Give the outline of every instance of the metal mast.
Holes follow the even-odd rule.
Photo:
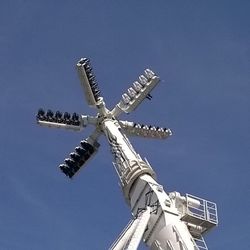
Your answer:
[[[132,112],[145,98],[152,99],[150,93],[160,80],[156,74],[149,69],[145,70],[122,97],[121,101],[111,110],[107,109],[92,71],[89,59],[83,58],[76,65],[80,80],[88,105],[97,108],[97,116],[93,116],[64,113],[58,111],[54,113],[50,109],[46,112],[41,108],[37,114],[37,123],[44,126],[80,130],[88,125],[93,125],[95,130],[86,140],[82,140],[79,145],[59,167],[64,174],[71,179],[80,169],[97,151],[99,146],[98,139],[100,135],[104,134],[107,139],[114,157],[114,166],[120,181],[124,197],[126,201],[129,205],[132,213],[132,219],[112,245],[110,250],[119,250],[126,249],[133,250],[137,249],[142,240],[151,250],[189,250],[208,249],[202,236],[218,223],[216,203],[214,203],[188,194],[184,196],[177,192],[168,193],[164,191],[163,187],[157,182],[154,171],[147,160],[142,158],[135,150],[126,136],[139,136],[149,138],[165,139],[172,134],[170,129],[124,121],[117,119],[122,112],[128,113]]]

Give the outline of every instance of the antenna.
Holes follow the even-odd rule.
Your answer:
[[[64,112],[39,109],[36,118],[39,125],[48,127],[61,128],[79,131],[91,124],[94,128],[92,134],[80,142],[59,167],[59,168],[67,177],[72,178],[97,153],[100,145],[98,141],[100,135],[105,134],[114,158],[113,164],[119,178],[124,197],[131,210],[132,219],[111,246],[109,250],[119,250],[123,249],[136,250],[142,240],[151,250],[200,250],[208,249],[204,240],[203,235],[218,224],[217,207],[215,203],[189,194],[183,195],[177,192],[166,193],[162,186],[157,182],[155,173],[148,161],[143,158],[135,151],[127,136],[138,136],[146,138],[165,139],[172,135],[172,131],[168,128],[137,123],[117,119],[122,112],[129,113],[133,111],[142,103],[145,98],[152,100],[151,91],[160,83],[160,78],[150,68],[145,70],[126,92],[112,110],[107,109],[91,67],[89,58],[81,58],[76,65],[84,95],[88,105],[98,110],[95,116]]]

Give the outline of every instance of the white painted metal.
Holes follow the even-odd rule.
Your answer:
[[[146,74],[139,77],[139,82],[135,82],[132,87],[128,89],[128,93],[124,93],[120,102],[110,111],[106,107],[102,97],[95,95],[97,90],[93,90],[95,83],[90,84],[84,68],[81,63],[77,63],[77,67],[81,82],[88,104],[97,108],[98,112],[95,117],[82,115],[79,126],[74,126],[43,121],[38,121],[38,124],[53,127],[61,127],[69,129],[79,130],[89,124],[95,126],[95,131],[88,137],[87,141],[92,145],[99,146],[97,140],[101,133],[105,135],[109,143],[114,159],[113,163],[121,183],[124,196],[131,209],[132,214],[134,218],[124,230],[110,248],[110,250],[120,250],[125,249],[136,250],[141,240],[141,238],[151,250],[190,250],[207,249],[202,234],[208,231],[218,223],[216,204],[191,195],[181,196],[178,192],[166,193],[163,188],[156,180],[155,173],[146,159],[142,159],[132,146],[126,135],[135,135],[150,138],[157,138],[164,139],[172,134],[171,130],[158,127],[141,125],[130,122],[118,120],[118,116],[123,112],[128,113],[132,111],[149,95],[151,91],[159,82],[159,77],[154,74],[151,70],[147,69],[143,72]]]
[[[100,130],[103,131],[107,138],[114,156],[114,165],[117,173],[120,180],[125,199],[131,208],[132,215],[137,218],[117,240],[115,250],[120,249],[137,249],[141,238],[151,250],[169,249],[182,250],[195,250],[199,249],[191,233],[196,232],[199,239],[203,239],[201,233],[208,229],[206,223],[202,228],[195,224],[193,225],[188,216],[186,220],[183,219],[188,213],[190,205],[197,209],[201,206],[201,201],[191,196],[187,196],[186,199],[179,195],[174,196],[165,192],[163,188],[155,179],[155,174],[148,162],[142,159],[139,154],[135,151],[125,134],[131,135],[138,135],[146,137],[165,138],[172,134],[170,129],[165,129],[152,126],[143,126],[139,124],[118,120],[117,116],[123,111],[128,113],[135,109],[157,84],[160,79],[150,70],[146,70],[145,74],[148,78],[140,76],[140,83],[143,87],[134,91],[131,87],[128,93],[131,98],[124,99],[126,94],[123,95],[123,99],[111,112],[106,108],[103,99],[99,99],[97,107],[99,111],[98,118],[96,125],[100,125]],[[148,218],[137,223],[142,211],[148,211],[141,216]],[[124,248],[125,244],[130,238],[130,243]],[[208,211],[212,210],[214,203],[210,203],[212,208]],[[214,213],[210,212],[210,214],[214,217]]]
[[[182,221],[178,211],[169,197],[164,191],[161,185],[160,185],[153,179],[154,173],[149,165],[146,164],[136,152],[126,137],[121,132],[119,124],[115,119],[104,119],[102,127],[111,147],[111,150],[114,156],[116,169],[121,182],[125,198],[130,205],[134,216],[149,207],[151,208],[151,213],[149,222],[147,226],[147,231],[143,236],[146,244],[152,249],[157,249],[156,244],[164,249],[167,239],[176,250],[185,248],[189,250],[196,249],[186,223]]]
[[[124,194],[125,198],[129,203],[129,195],[130,189],[137,178],[141,175],[147,173],[153,176],[155,175],[153,171],[149,165],[144,161],[142,159],[139,154],[136,153],[125,134],[121,134],[121,129],[117,120],[107,118],[102,121],[102,129],[106,136],[111,147],[111,150],[114,156],[115,164],[114,164],[117,172],[120,179]]]
[[[164,139],[172,135],[172,133],[170,129],[168,128],[163,129],[165,128],[156,127],[149,125],[143,125],[136,123],[132,122],[124,121],[119,120],[119,123],[122,128],[127,135],[132,136],[139,136],[149,138],[160,139]]]
[[[79,131],[83,129],[83,126],[68,125],[68,124],[59,123],[44,121],[37,121],[38,124],[42,126],[54,128],[61,128],[70,130]]]
[[[111,112],[112,117],[113,116],[119,116],[122,112],[129,113],[136,109],[139,105],[150,93],[156,86],[159,82],[160,81],[159,77],[154,74],[151,70],[147,69],[145,72],[145,75],[147,72],[147,77],[151,78],[147,78],[143,75],[140,76],[139,81],[141,82],[134,82],[132,87],[128,89],[128,93],[129,94],[125,93],[122,95],[122,99],[115,107]]]
[[[136,250],[138,247],[148,224],[148,222],[150,218],[151,208],[149,207],[147,207],[145,211],[144,209],[138,216],[138,222],[134,232],[129,242],[128,241],[128,246],[125,248],[128,250]]]
[[[110,250],[120,250],[125,249],[127,243],[128,243],[135,231],[135,229],[138,223],[138,219],[133,219],[135,220],[131,220],[129,223],[121,233],[117,239],[111,246],[109,249]]]
[[[96,105],[96,101],[90,87],[90,84],[85,70],[82,63],[81,64],[81,59],[77,64],[76,66],[82,88],[84,91],[84,95],[86,100],[89,105],[95,107]]]
[[[150,218],[150,207],[147,207],[146,210],[142,210],[138,216],[138,217],[131,221],[130,222],[122,232],[117,239],[108,250],[120,250],[124,249],[129,250],[136,250],[138,247],[148,224],[148,222]]]

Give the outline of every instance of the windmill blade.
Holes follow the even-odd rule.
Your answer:
[[[172,131],[168,128],[158,127],[150,125],[146,125],[132,122],[124,121],[119,120],[119,123],[122,128],[127,135],[132,136],[138,136],[146,138],[163,139],[165,139],[172,135]]]
[[[86,164],[96,154],[98,149],[100,145],[95,139],[93,142],[93,137],[90,136],[90,137],[85,140],[80,141],[80,145],[75,148],[75,151],[70,153],[70,157],[65,159],[63,164],[58,165],[60,169],[67,177],[71,178],[84,166],[86,166]]]
[[[127,90],[127,92],[122,95],[122,99],[121,100],[115,107],[111,112],[116,117],[122,113],[122,112],[129,113],[136,109],[142,101],[146,98],[150,99],[151,101],[152,95],[151,97],[150,93],[156,86],[160,81],[160,78],[154,74],[156,73],[149,69],[145,69],[147,70],[144,70],[144,74],[139,76],[139,80],[134,82],[132,86]]]
[[[81,58],[77,64],[78,65],[76,65],[81,84],[82,88],[83,88],[85,97],[87,101],[88,105],[95,107],[100,97],[100,91],[94,75],[92,71],[92,68],[90,64],[90,60],[86,58]]]
[[[96,117],[88,115],[80,115],[76,113],[71,114],[67,112],[62,112],[58,111],[54,112],[49,109],[46,112],[44,109],[40,108],[37,113],[36,118],[37,123],[42,126],[46,127],[55,128],[61,128],[70,130],[79,131],[86,127],[88,124],[96,126],[98,122],[98,117]]]
[[[38,124],[42,126],[58,128],[62,128],[72,130],[79,131],[84,127],[87,125],[84,122],[85,118],[80,115],[76,113],[71,114],[67,112],[62,112],[58,111],[54,112],[53,111],[49,109],[46,111],[40,108],[37,113],[36,118]]]

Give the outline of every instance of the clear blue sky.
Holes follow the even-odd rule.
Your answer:
[[[135,148],[142,156],[147,158],[157,173],[159,182],[169,191],[193,194],[216,202],[219,210],[219,227],[207,235],[207,243],[211,250],[250,250],[249,232],[250,224],[250,137],[249,133],[250,125],[250,2],[246,0],[174,1],[165,0],[153,1],[36,1],[14,0],[0,2],[0,139],[0,158],[1,162],[0,183],[0,250],[69,250],[87,249],[94,250],[107,249],[130,218],[130,212],[122,196],[117,177],[112,165],[112,158],[104,137],[100,139],[101,147],[99,153],[73,181],[67,180],[57,167],[82,139],[88,136],[92,128],[79,133],[39,127],[35,122],[35,114],[40,107],[92,115],[96,111],[86,106],[75,68],[75,63],[81,57],[90,57],[103,95],[109,108],[118,102],[122,94],[147,66],[160,75],[162,81],[152,94],[152,101],[146,101],[131,115],[122,115],[122,119],[171,127],[174,134],[170,139],[163,141],[146,140],[139,138],[131,140]]]

